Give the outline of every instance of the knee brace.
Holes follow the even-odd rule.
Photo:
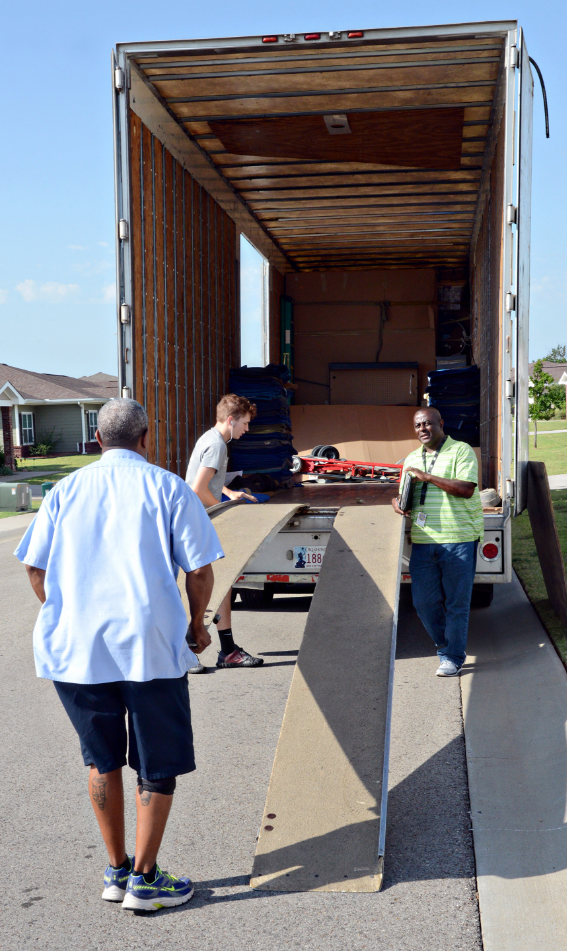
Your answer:
[[[144,779],[138,774],[137,783],[140,795],[144,792],[157,793],[164,795],[173,795],[176,785],[176,777],[170,777],[158,779],[152,781]]]

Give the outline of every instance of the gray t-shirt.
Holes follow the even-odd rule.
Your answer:
[[[212,428],[202,436],[197,442],[190,458],[185,481],[191,486],[200,467],[213,468],[217,471],[210,481],[208,487],[210,492],[220,501],[225,480],[228,459],[227,446],[223,437],[216,428]]]

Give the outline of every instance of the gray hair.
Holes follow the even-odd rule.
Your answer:
[[[143,434],[148,430],[149,422],[147,414],[142,405],[133,399],[123,398],[116,398],[108,401],[98,412],[98,428],[102,442],[105,447],[131,447],[136,445]]]

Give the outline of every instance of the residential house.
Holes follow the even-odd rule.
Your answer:
[[[31,446],[41,439],[41,434],[53,431],[60,439],[56,451],[60,453],[88,452],[99,450],[95,438],[98,411],[105,402],[118,395],[118,381],[116,376],[102,373],[76,378],[61,375],[38,373],[0,364],[0,404],[2,416],[2,429],[0,435],[0,444],[4,450],[6,465],[13,466],[13,459],[29,456]]]
[[[567,395],[567,363],[557,363],[549,361],[542,361],[542,369],[547,373],[552,376],[555,383],[566,386],[566,397]],[[528,369],[530,380],[530,387],[531,385],[531,378],[533,374],[534,363],[533,362],[529,364]],[[533,400],[530,396],[529,403],[533,402]]]

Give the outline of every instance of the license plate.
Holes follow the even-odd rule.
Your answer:
[[[325,547],[317,546],[298,546],[293,548],[294,558],[294,569],[317,570],[321,568],[325,551]]]

